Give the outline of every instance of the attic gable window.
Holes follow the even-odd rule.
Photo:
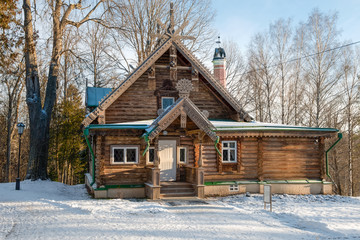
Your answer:
[[[174,103],[174,97],[162,97],[161,100],[162,105],[162,109],[164,109],[164,110],[170,106]]]
[[[116,146],[111,146],[111,155],[110,160],[111,164],[137,164],[138,162],[138,151],[139,147],[137,146],[124,146],[114,145]]]
[[[237,161],[237,157],[236,141],[223,141],[222,144],[222,161],[225,162],[235,162]]]

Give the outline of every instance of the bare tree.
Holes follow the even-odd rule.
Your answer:
[[[264,101],[257,101],[257,107],[260,111],[261,121],[273,122],[272,114],[274,110],[273,105],[275,98],[275,82],[273,70],[272,66],[273,64],[273,56],[271,55],[269,43],[268,38],[269,40],[268,33],[255,35],[250,44],[249,51],[249,61],[250,71],[252,72],[251,77],[255,78],[255,80],[249,80],[254,83],[256,95],[260,100],[264,95]],[[264,108],[264,117],[261,116]]]
[[[64,32],[68,26],[73,26],[78,27],[86,22],[91,21],[90,17],[96,9],[104,0],[99,0],[83,18],[77,21],[70,18],[71,14],[74,10],[79,10],[83,7],[80,1],[76,3],[69,3],[62,0],[53,0],[47,1],[51,10],[52,24],[52,41],[51,58],[49,64],[45,96],[43,100],[40,91],[39,72],[38,67],[34,36],[32,12],[30,0],[23,0],[24,20],[25,45],[26,81],[26,100],[29,112],[30,130],[30,148],[27,178],[36,179],[47,179],[47,166],[49,142],[49,128],[52,112],[56,98],[56,92],[61,56],[63,52],[63,36]]]
[[[359,93],[360,81],[359,76],[360,52],[358,48],[356,53],[353,48],[346,48],[342,50],[342,55],[341,59],[342,61],[340,70],[343,74],[341,79],[342,89],[344,89],[343,98],[343,102],[345,113],[345,118],[347,133],[347,137],[348,167],[349,195],[352,196],[354,195],[355,187],[354,175],[353,170],[354,152],[353,148],[354,131],[356,128],[356,123],[355,116],[359,115],[359,111],[360,91]]]
[[[330,51],[328,50],[339,45],[338,38],[339,33],[336,28],[337,14],[327,15],[324,14],[315,9],[309,17],[305,27],[306,34],[305,35],[306,41],[305,39],[304,51],[306,55],[312,55],[316,52],[316,56],[305,58],[306,62],[306,70],[310,81],[308,90],[310,97],[313,97],[314,107],[314,116],[311,116],[316,127],[322,126],[323,120],[322,116],[325,116],[321,113],[331,104],[331,101],[335,99],[333,89],[336,84],[339,77],[335,72],[336,61],[339,55],[339,51]]]
[[[130,48],[136,53],[138,63],[143,61],[151,51],[155,49],[159,35],[164,34],[170,21],[169,14],[169,6],[170,0],[159,0],[155,1],[147,0],[120,0],[112,2],[111,12],[112,21],[114,25],[122,24],[126,28],[119,30],[118,35],[121,36],[118,40],[125,41]],[[191,0],[183,0],[174,2],[175,16],[174,16],[176,27],[182,26],[181,34],[185,36],[193,36],[194,40],[186,40],[185,43],[190,49],[200,55],[205,52],[208,55],[210,51],[209,46],[213,46],[213,41],[215,37],[215,32],[211,27],[211,23],[214,16],[214,12],[210,6],[210,2],[206,0],[195,1]]]
[[[291,24],[291,20],[289,19],[287,20],[281,19],[270,25],[270,30],[271,44],[272,50],[274,57],[274,61],[277,62],[276,67],[276,72],[275,72],[277,80],[280,84],[280,99],[281,111],[280,115],[282,124],[289,123],[288,120],[289,113],[286,110],[286,102],[285,96],[290,76],[290,65],[289,61],[292,57],[291,38],[292,33]]]
[[[223,43],[223,47],[225,51],[226,55],[226,77],[227,87],[230,93],[234,95],[242,105],[245,108],[250,102],[250,85],[247,81],[247,73],[248,69],[247,68],[246,63],[242,55],[239,47],[235,41],[229,40],[225,40]]]

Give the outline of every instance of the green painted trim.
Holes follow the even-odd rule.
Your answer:
[[[90,183],[90,187],[91,186],[95,183],[95,155],[92,148],[90,143],[88,139],[89,132],[89,128],[85,128],[83,132],[84,132],[84,135],[87,145],[89,148],[92,158],[92,183]]]
[[[109,124],[92,124],[85,128],[92,129],[139,129],[143,130],[149,127],[145,124],[138,125],[124,124],[125,125]]]
[[[126,185],[128,184],[124,184],[120,185],[106,185],[103,187],[95,189],[93,190],[98,191],[111,189],[122,188],[143,188],[146,186],[143,184],[134,184]]]
[[[252,180],[254,181],[249,180],[251,181],[221,181],[205,182],[204,184],[205,186],[222,185],[237,185],[256,184],[261,184],[259,185],[266,184],[320,184],[318,183],[327,184],[331,184],[331,182],[324,182],[320,180],[276,180],[270,181],[272,180],[266,181],[260,181]]]
[[[224,131],[245,131],[249,130],[254,131],[283,131],[281,130],[288,131],[309,131],[328,132],[336,132],[340,131],[338,129],[328,128],[314,128],[294,127],[276,127],[256,126],[241,126],[235,127],[219,127],[212,131],[215,131],[213,132]],[[259,129],[254,129],[257,128]]]
[[[217,138],[215,141],[214,145],[217,152],[221,157],[222,155],[219,150],[217,144],[218,146],[219,140],[220,142],[220,138],[218,135]]]
[[[329,173],[328,158],[328,152],[341,140],[343,136],[342,133],[338,133],[338,138],[336,142],[331,146],[330,146],[328,150],[326,150],[326,155],[325,153],[326,159],[326,175],[330,178],[333,183],[335,182],[333,180]]]
[[[150,146],[150,141],[148,137],[148,135],[145,135],[144,137],[145,141],[147,144],[147,145],[142,155],[143,157],[145,155],[148,150]]]

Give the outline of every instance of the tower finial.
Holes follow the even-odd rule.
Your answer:
[[[174,32],[174,15],[173,2],[170,2],[170,23],[168,29],[167,28],[168,33],[173,34]]]
[[[216,44],[217,42],[219,49],[221,45],[220,36],[218,36],[218,41],[217,39]]]

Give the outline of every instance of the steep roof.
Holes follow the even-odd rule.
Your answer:
[[[150,68],[153,63],[158,60],[173,44],[177,49],[199,72],[210,84],[224,99],[235,111],[239,113],[241,118],[245,119],[246,121],[250,121],[251,117],[243,110],[239,104],[229,92],[219,83],[214,78],[210,72],[206,68],[180,41],[175,39],[171,36],[166,36],[167,38],[160,44],[158,48],[153,51],[120,85],[109,94],[100,102],[98,107],[93,111],[83,120],[82,124],[86,127],[99,116],[99,114],[105,110],[128,89],[136,80]]]
[[[215,128],[208,119],[204,116],[199,108],[188,98],[179,98],[175,103],[166,109],[163,113],[159,115],[149,127],[145,130],[147,136],[151,139],[155,138],[161,131],[166,129],[177,117],[179,117],[182,111],[185,112],[188,117],[196,124],[198,128],[205,132],[211,139],[215,141],[217,137],[214,131]]]

